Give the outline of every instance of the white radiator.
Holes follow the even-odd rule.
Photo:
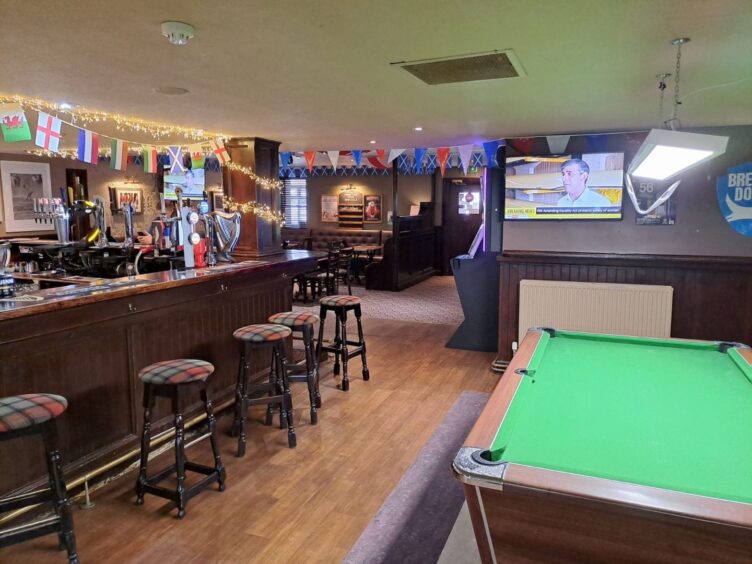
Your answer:
[[[519,343],[529,327],[544,326],[559,329],[589,332],[665,338],[670,337],[673,288],[668,286],[529,280],[521,280],[520,284],[519,301]]]

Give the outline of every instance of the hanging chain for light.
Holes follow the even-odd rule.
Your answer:
[[[663,119],[664,111],[664,94],[667,87],[666,80],[671,77],[671,73],[662,73],[655,76],[659,79],[658,88],[660,92],[659,108],[658,115],[658,123],[664,123]]]
[[[679,96],[680,88],[680,74],[681,52],[681,46],[691,40],[688,38],[676,38],[670,42],[677,47],[676,64],[675,70],[674,91],[673,113],[672,118],[670,121],[672,129],[680,128],[681,124],[678,118],[678,108],[681,103]]]

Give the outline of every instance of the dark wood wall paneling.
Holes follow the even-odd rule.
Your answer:
[[[499,360],[509,361],[512,356],[512,344],[518,337],[519,283],[523,279],[636,284],[667,285],[674,289],[671,337],[710,340],[728,340],[752,345],[752,259],[740,257],[703,257],[648,255],[630,255],[507,251],[500,257]]]

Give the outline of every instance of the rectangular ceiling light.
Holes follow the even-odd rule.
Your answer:
[[[722,154],[726,151],[728,137],[691,133],[679,131],[652,129],[648,135],[629,166],[628,172],[633,176],[657,180],[665,180],[698,164],[705,162]]]
[[[393,62],[392,65],[399,66],[428,85],[435,85],[507,78],[516,78],[526,75],[515,54],[512,49],[506,50],[421,60]]]

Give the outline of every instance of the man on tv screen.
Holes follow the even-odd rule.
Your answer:
[[[573,158],[562,163],[561,167],[561,171],[563,179],[563,184],[566,191],[565,195],[559,199],[556,205],[560,207],[595,208],[604,207],[608,207],[613,205],[606,197],[588,188],[587,183],[590,171],[589,165],[581,159]]]

